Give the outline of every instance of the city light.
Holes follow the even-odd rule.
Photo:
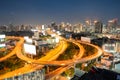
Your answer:
[[[120,80],[120,21],[119,23],[120,15],[120,0],[104,0],[106,1],[100,0],[54,0],[24,0],[20,1],[16,0],[12,1],[8,0],[0,0],[0,80],[89,80]]]

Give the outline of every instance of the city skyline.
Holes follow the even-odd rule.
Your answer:
[[[10,0],[12,1],[6,0],[0,0],[0,25],[13,23],[14,24],[47,24],[53,22],[65,22],[76,23],[81,22],[87,19],[91,19],[94,20],[96,19],[101,20],[104,22],[106,22],[111,19],[116,18],[120,19],[120,15],[119,17],[120,11],[119,9],[120,5],[120,1],[118,0],[90,0],[92,1],[88,0]]]

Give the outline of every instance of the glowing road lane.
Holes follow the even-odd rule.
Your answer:
[[[48,73],[46,76],[46,80],[49,80],[54,77],[61,74],[61,73],[70,68],[71,68],[72,65],[79,63],[81,63],[89,61],[93,59],[95,59],[102,55],[103,51],[102,51],[100,47],[99,49],[99,47],[92,44],[80,41],[75,41],[81,43],[86,44],[93,47],[97,49],[97,52],[92,55],[82,58],[72,59],[74,60],[73,63],[70,64],[63,67],[61,67],[57,69],[52,72]],[[74,42],[74,40],[71,41]]]
[[[20,39],[19,43],[18,41],[16,45],[16,46],[13,50],[12,52],[8,53],[9,54],[5,56],[1,58],[0,57],[0,62],[1,62],[14,55],[15,53],[16,55],[16,51],[20,49],[18,48],[22,45],[20,44],[23,44],[24,40],[22,37],[15,37],[11,36],[13,37],[10,36],[6,38],[9,39]]]
[[[76,60],[81,58],[82,57],[84,53],[84,50],[83,45],[82,47],[79,43],[72,41],[67,40],[65,41],[70,42],[78,46],[79,48],[79,52],[77,53],[78,55],[77,54],[75,58],[74,56],[74,59],[65,60],[59,61],[54,61],[56,60],[52,61],[45,61],[47,60],[38,62],[36,61],[37,62],[33,62],[33,63],[45,65],[49,65],[60,66],[65,66],[70,64],[74,62],[75,59],[76,59]]]
[[[34,71],[38,69],[40,69],[44,66],[43,65],[33,64],[30,64],[26,65],[23,67],[13,71],[7,73],[2,75],[0,75],[0,79],[2,79],[14,76],[19,75],[30,72]],[[47,56],[40,58],[42,59],[36,60],[37,61],[35,62],[46,61],[44,60],[50,61],[55,59],[66,50],[67,46],[67,43],[64,41],[62,41],[60,45],[54,49],[52,50],[47,53]],[[22,43],[23,40],[23,38],[19,40],[22,40],[22,41],[18,42],[20,43],[16,45],[18,46],[14,47],[17,49],[14,49],[14,53],[15,51],[19,57],[20,58],[24,60],[28,60],[28,59],[32,62],[34,62],[35,60],[30,59],[25,57],[25,56],[22,55],[21,51],[23,42]],[[11,57],[10,55],[9,57]]]
[[[45,75],[46,80],[48,80],[60,74],[66,70],[70,68],[71,68],[71,65],[72,67],[74,63],[75,65],[75,61],[79,59],[81,59],[84,54],[85,51],[82,45],[81,45],[77,42],[69,40],[66,41],[71,42],[73,43],[79,47],[79,51],[78,55],[71,60],[57,61],[55,62],[60,64],[58,65],[64,66],[62,67],[61,67],[53,71],[48,73],[47,75],[46,73],[46,77]],[[63,65],[63,64],[64,64],[65,65]]]
[[[37,60],[34,60],[23,55],[22,55],[21,51],[23,42],[24,42],[24,39],[20,37],[19,39],[21,40],[16,44],[16,45],[15,49],[10,53],[4,57],[2,58],[0,58],[0,61],[2,61],[10,57],[15,54],[21,59],[27,61],[31,62],[31,64],[28,64],[23,67],[18,69],[11,72],[5,73],[7,74],[0,75],[0,79],[2,79],[18,75],[34,71],[38,69],[40,69],[46,64],[49,65],[59,65],[64,67],[61,67],[50,73],[46,75],[46,79],[48,79],[56,76],[60,74],[64,71],[70,68],[71,65],[84,62],[94,59],[98,57],[102,54],[102,50],[98,47],[94,45],[87,43],[79,41],[77,42],[73,40],[69,41],[68,39],[68,42],[71,42],[77,45],[80,49],[78,56],[71,60],[57,61],[51,61],[54,60],[61,54],[66,50],[67,46],[67,45],[66,41],[64,41],[60,42],[59,46],[52,50],[48,52],[46,56],[41,58]],[[80,58],[82,57],[84,53],[84,48],[78,43],[81,43],[89,45],[97,49],[98,51],[92,55],[88,56],[84,58]],[[32,64],[35,63],[37,64]],[[40,65],[43,64],[44,64],[44,65]]]
[[[51,78],[56,76],[60,74],[66,70],[70,68],[70,66],[78,63],[82,63],[90,60],[95,59],[102,55],[103,52],[102,49],[99,48],[99,47],[92,44],[91,44],[84,42],[72,40],[67,40],[74,43],[74,44],[77,43],[75,44],[81,43],[86,44],[93,47],[97,49],[97,52],[92,55],[88,56],[84,58],[81,58],[83,54],[81,54],[81,57],[76,58],[72,59],[75,61],[71,61],[72,63],[67,65],[63,60],[63,63],[60,64],[64,64],[64,67],[61,67],[52,72],[50,72],[50,73],[46,75],[46,80],[49,79],[47,80],[51,79]],[[49,31],[49,33],[53,33],[51,32]],[[60,63],[60,62],[61,61],[57,62]],[[69,60],[68,62],[70,62]],[[62,38],[62,37],[61,36],[61,38]],[[63,37],[63,39],[64,39],[64,38]],[[66,39],[65,38],[65,40],[66,40]],[[65,67],[65,65],[66,65],[66,66]]]

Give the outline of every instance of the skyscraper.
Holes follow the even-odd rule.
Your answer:
[[[107,28],[108,32],[114,32],[116,30],[118,23],[117,25],[118,19],[111,19],[113,20],[109,20],[108,23]]]
[[[94,21],[95,31],[95,33],[102,33],[102,31],[103,25],[101,21]]]

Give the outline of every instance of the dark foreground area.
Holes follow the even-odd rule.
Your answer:
[[[110,70],[103,69],[94,67],[92,67],[90,71],[84,74],[80,77],[76,75],[70,80],[120,80],[120,73],[115,72]]]

